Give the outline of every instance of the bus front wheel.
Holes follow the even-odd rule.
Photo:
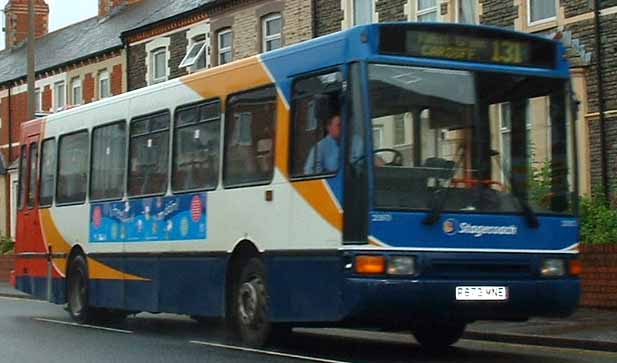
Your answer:
[[[237,331],[242,342],[247,345],[253,347],[262,347],[268,340],[272,331],[272,325],[270,321],[270,311],[269,296],[267,290],[265,267],[262,261],[258,258],[252,258],[244,265],[239,279],[235,285],[234,298],[234,318]]]
[[[88,303],[88,281],[87,266],[83,256],[76,256],[70,263],[67,285],[68,299],[68,312],[75,321],[79,323],[89,323],[92,319],[93,312]]]
[[[462,322],[430,322],[432,323],[422,324],[414,328],[413,335],[422,347],[429,350],[437,350],[444,349],[456,343],[462,336],[466,327],[466,323]]]

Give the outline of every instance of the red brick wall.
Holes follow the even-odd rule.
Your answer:
[[[111,75],[111,91],[113,96],[118,95],[122,93],[122,83],[123,77],[122,70],[122,66],[123,65],[119,64],[114,66]]]
[[[93,74],[86,74],[86,75],[83,82],[83,95],[84,101],[85,103],[89,103],[93,101],[94,100],[95,90],[95,86],[94,79],[92,75]]]
[[[14,256],[12,255],[7,255],[3,256],[0,256],[0,282],[8,282],[9,280],[9,275],[10,271],[14,269]]]
[[[583,264],[582,285],[582,293],[581,305],[587,307],[610,308],[617,308],[617,244],[609,245],[581,245],[581,260]]]

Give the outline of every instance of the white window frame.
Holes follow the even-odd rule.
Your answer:
[[[167,50],[164,46],[159,48],[155,49],[150,52],[150,61],[152,73],[151,74],[151,84],[154,84],[164,82],[168,79],[168,64],[169,60],[167,56]],[[156,64],[157,66],[156,57],[161,54],[165,56],[165,65],[163,66],[164,70],[164,75],[160,77],[156,78],[157,70]]]
[[[375,145],[375,142],[373,141],[374,145],[373,144],[374,149],[378,149],[383,148],[384,142],[384,126],[382,125],[377,125],[372,127],[372,136],[374,141],[375,139],[375,135],[377,134],[379,142],[377,143],[380,145]]]
[[[233,61],[233,36],[232,29],[224,29],[226,30],[219,31],[217,34],[217,45],[218,49],[217,56],[217,64],[219,65],[226,64],[228,63],[221,63],[221,55],[228,52],[232,54],[231,61],[229,62]],[[222,48],[221,45],[221,40],[222,36],[228,34],[230,34],[231,38],[231,45],[228,47]]]
[[[42,112],[42,92],[40,88],[36,88],[35,91],[35,112]]]
[[[83,95],[82,82],[80,78],[79,77],[75,77],[71,82],[71,104],[74,105],[81,105],[83,102]],[[75,90],[79,88],[79,103],[75,98],[75,94],[76,96]]]
[[[468,0],[457,0],[455,5],[456,7],[455,11],[456,21],[457,23],[461,23],[460,9],[463,2],[470,1]],[[469,25],[478,25],[479,23],[479,18],[478,14],[479,6],[478,2],[476,0],[472,1],[475,7],[474,10],[474,16],[473,23]]]
[[[351,10],[352,8],[350,21],[352,25],[352,26],[361,25],[356,23],[356,0],[352,0],[351,3]],[[369,12],[370,14],[370,20],[369,24],[375,22],[376,18],[376,13],[375,15],[376,7],[375,0],[371,0],[370,2],[371,8]]]
[[[262,18],[262,51],[265,52],[270,51],[267,47],[268,42],[279,39],[280,41],[281,47],[283,47],[282,40],[282,36],[283,18],[280,13],[274,13]],[[271,35],[267,35],[267,25],[269,21],[281,20],[281,32]],[[276,48],[277,50],[281,48]]]
[[[97,84],[98,86],[98,100],[106,98],[111,97],[111,81],[109,73],[107,70],[101,70],[98,74]],[[103,87],[102,85],[103,81],[107,81],[106,94],[103,93]]]
[[[532,6],[531,2],[534,0],[527,0],[526,4],[527,6],[527,21],[529,26],[533,26],[548,23],[556,20],[559,7],[559,0],[553,0],[555,4],[555,16],[550,17],[541,19],[534,21],[532,21],[531,16],[532,10]]]
[[[180,69],[183,63],[199,38],[203,37],[205,42],[205,46],[202,53],[198,54],[194,61],[193,65],[185,67],[189,74],[203,69],[211,68],[211,42],[210,23],[207,19],[206,21],[193,26],[187,31],[186,35],[187,45],[185,58],[179,67]],[[203,53],[205,60],[204,68],[197,68],[198,62]]]
[[[192,68],[196,65],[198,59],[203,55],[206,50],[207,46],[207,40],[204,34],[204,39],[199,41],[195,40],[191,40],[192,44],[187,51],[186,55],[180,63],[179,68],[188,68],[190,67],[192,71],[196,71]],[[198,52],[193,56],[190,55],[196,48],[199,48]],[[206,66],[207,68],[207,63]]]
[[[145,62],[147,72],[146,73],[146,81],[148,85],[150,85],[165,81],[169,78],[170,73],[169,62],[171,58],[171,55],[169,50],[171,41],[169,37],[161,37],[155,39],[151,41],[146,44],[146,55]],[[153,63],[154,61],[153,53],[161,50],[161,48],[164,48],[166,53],[166,61],[164,67],[165,73],[165,77],[161,77],[158,79],[154,79],[155,71]]]
[[[54,84],[54,103],[53,107],[54,111],[62,111],[66,106],[66,82],[64,81],[60,81],[55,83]],[[59,99],[59,94],[62,94],[62,103],[60,106],[59,102],[60,98]],[[59,87],[62,87],[62,92],[59,92]]]
[[[435,6],[426,8],[427,9],[419,9],[420,4],[420,0],[416,0],[415,3],[415,17],[417,22],[419,18],[419,17],[425,15],[430,14],[434,12],[436,16],[435,17],[435,21],[439,21],[439,8],[440,4],[438,0],[435,1]]]
[[[342,29],[347,29],[352,27],[356,25],[355,22],[355,0],[341,0],[342,9],[344,14],[343,19],[341,26]],[[376,0],[371,0],[372,11],[371,14],[371,23],[375,23],[379,22],[379,14],[376,10]]]

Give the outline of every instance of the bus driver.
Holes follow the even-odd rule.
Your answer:
[[[341,130],[341,118],[339,113],[335,111],[328,119],[326,125],[327,135],[315,145],[313,147],[309,153],[305,164],[304,171],[306,175],[326,173],[334,172],[338,170],[339,154]]]

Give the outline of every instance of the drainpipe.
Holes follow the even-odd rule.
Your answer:
[[[609,189],[608,162],[606,135],[605,104],[604,85],[602,69],[603,71],[603,59],[601,35],[600,0],[594,0],[595,26],[595,34],[596,62],[596,70],[598,93],[599,112],[600,132],[601,164],[603,189],[606,200],[609,201],[610,192]]]
[[[7,235],[11,235],[11,205],[12,201],[10,198],[12,187],[10,175],[10,172],[8,172],[8,168],[12,163],[12,122],[11,99],[12,97],[11,92],[12,84],[8,83],[8,122],[7,126],[8,134],[8,159],[7,163],[6,184],[5,190],[6,196],[5,200],[8,201],[6,206],[7,210],[6,219],[6,224],[8,231]],[[16,236],[10,236],[14,238]]]

